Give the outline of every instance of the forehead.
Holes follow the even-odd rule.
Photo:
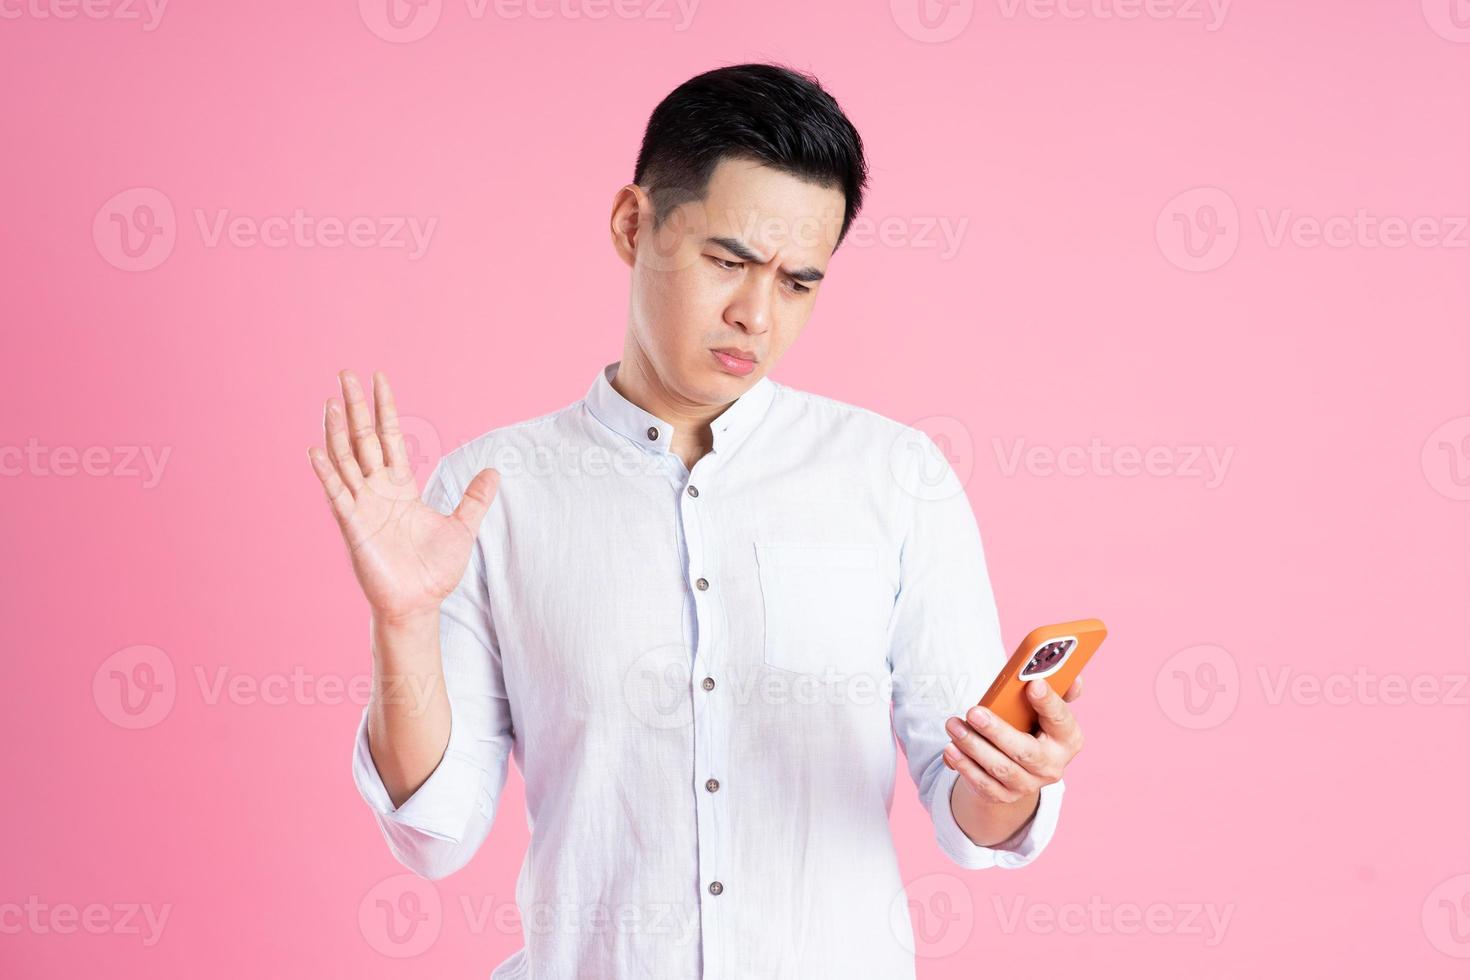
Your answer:
[[[788,254],[805,253],[829,257],[836,244],[844,216],[845,196],[840,188],[819,186],[755,161],[727,157],[719,162],[711,177],[703,203],[709,234],[737,238],[767,254],[780,250]]]

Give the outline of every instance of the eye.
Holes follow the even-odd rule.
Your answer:
[[[810,292],[810,288],[794,279],[789,279],[787,280],[791,285],[792,290],[797,293],[806,293]]]
[[[723,270],[729,271],[741,267],[744,263],[725,260],[716,256],[708,256],[717,266]]]

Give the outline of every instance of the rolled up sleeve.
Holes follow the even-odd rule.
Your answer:
[[[895,453],[893,458],[911,460],[911,469],[895,473],[907,518],[900,560],[900,582],[890,627],[889,662],[894,684],[894,728],[921,800],[931,816],[939,849],[955,864],[968,869],[1021,867],[1036,859],[1054,836],[1064,792],[1062,780],[1042,787],[1036,814],[1009,839],[987,848],[972,841],[954,819],[950,795],[960,775],[945,764],[941,753],[951,740],[943,725],[949,716],[962,716],[978,702],[1007,661],[979,529],[965,489],[946,457],[923,431],[910,428],[902,438],[909,440],[913,450]]]

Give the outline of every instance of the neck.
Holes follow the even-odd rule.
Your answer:
[[[672,424],[674,428],[670,449],[689,467],[712,448],[711,421],[723,412],[728,405],[707,405],[693,404],[671,392],[659,377],[644,354],[629,337],[625,344],[623,357],[611,381],[614,390],[636,406]]]

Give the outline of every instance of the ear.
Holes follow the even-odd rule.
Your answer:
[[[634,264],[640,223],[651,220],[653,212],[651,199],[639,185],[632,183],[623,186],[615,193],[610,221],[610,232],[614,250],[630,269]]]

